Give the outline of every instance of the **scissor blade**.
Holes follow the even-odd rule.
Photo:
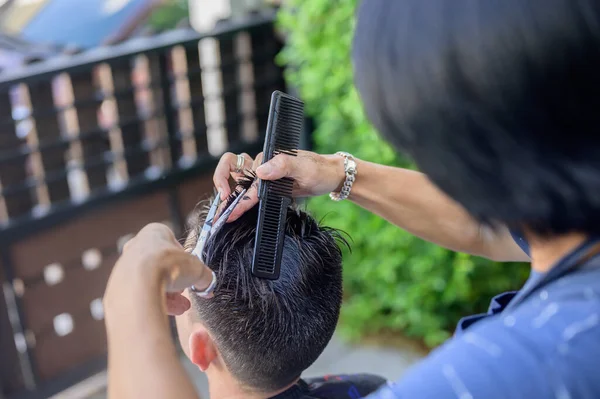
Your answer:
[[[215,234],[226,222],[234,209],[246,193],[248,189],[243,189],[236,198],[227,209],[226,208],[212,227],[211,230],[211,235]]]
[[[217,195],[210,208],[205,220],[205,223],[212,225],[215,216],[219,206],[221,202],[220,195],[220,193],[217,193]]]
[[[207,215],[199,236],[197,243],[192,253],[198,257],[202,261],[204,261],[203,256],[203,250],[211,232],[212,223],[216,213],[221,201],[220,197],[220,193],[218,193],[212,204]]]

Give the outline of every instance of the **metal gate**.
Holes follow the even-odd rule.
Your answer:
[[[285,90],[281,69],[273,61],[281,46],[273,32],[273,14],[252,16],[242,21],[221,23],[211,33],[201,34],[185,29],[67,56],[61,56],[0,74],[0,276],[3,294],[0,299],[0,398],[46,398],[106,367],[106,341],[101,300],[110,270],[128,237],[150,221],[166,222],[180,235],[184,217],[212,188],[212,173],[220,154],[225,151],[255,153],[261,150],[272,90]]]

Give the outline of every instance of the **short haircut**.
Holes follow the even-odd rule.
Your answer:
[[[227,224],[214,236],[207,241],[205,249],[206,264],[217,273],[218,282],[213,299],[206,300],[191,296],[194,313],[211,333],[228,369],[237,380],[250,390],[267,393],[282,389],[297,379],[320,355],[332,337],[338,321],[342,298],[342,252],[339,244],[347,245],[347,241],[338,231],[321,225],[307,213],[293,206],[288,211],[280,278],[274,281],[257,278],[251,274],[258,210],[256,205],[237,220]],[[191,233],[186,244],[188,250],[194,246],[205,217],[204,213],[191,218]]]
[[[526,227],[542,235],[561,234],[574,231],[595,234],[600,231],[600,2],[593,0],[504,0],[500,1],[442,0],[364,0],[359,9],[353,48],[355,82],[369,118],[375,126],[397,149],[405,151],[431,180],[481,221],[491,224],[501,223],[516,228]]]

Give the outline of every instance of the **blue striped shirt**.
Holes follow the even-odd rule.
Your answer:
[[[461,320],[454,337],[405,374],[401,381],[385,387],[367,398],[374,399],[594,399],[600,398],[600,260],[596,256],[579,268],[549,283],[540,284],[545,275],[533,272],[522,291],[529,291],[528,296],[505,309],[518,293],[505,293],[494,298],[486,314],[467,317]],[[515,236],[517,243],[528,253],[528,245],[521,237]]]

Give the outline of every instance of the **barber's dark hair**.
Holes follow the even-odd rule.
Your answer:
[[[525,227],[544,235],[572,232],[600,233],[600,2],[593,0],[504,0],[500,1],[442,0],[364,0],[359,8],[353,52],[355,80],[368,116],[375,126],[397,149],[405,151],[431,180],[481,221],[493,224],[497,222],[513,227]]]
[[[251,268],[258,212],[256,205],[237,220],[227,224],[214,236],[209,239],[205,247],[206,264],[217,273],[218,281],[213,299],[205,300],[192,296],[192,305],[198,318],[212,334],[227,367],[234,377],[250,390],[267,393],[282,389],[291,383],[318,358],[332,337],[339,317],[342,298],[342,254],[339,244],[348,245],[343,236],[336,230],[320,225],[310,215],[294,206],[288,209],[286,232],[280,278],[274,281],[256,278],[251,273]],[[202,214],[191,219],[192,234],[186,245],[191,250],[206,216]]]

